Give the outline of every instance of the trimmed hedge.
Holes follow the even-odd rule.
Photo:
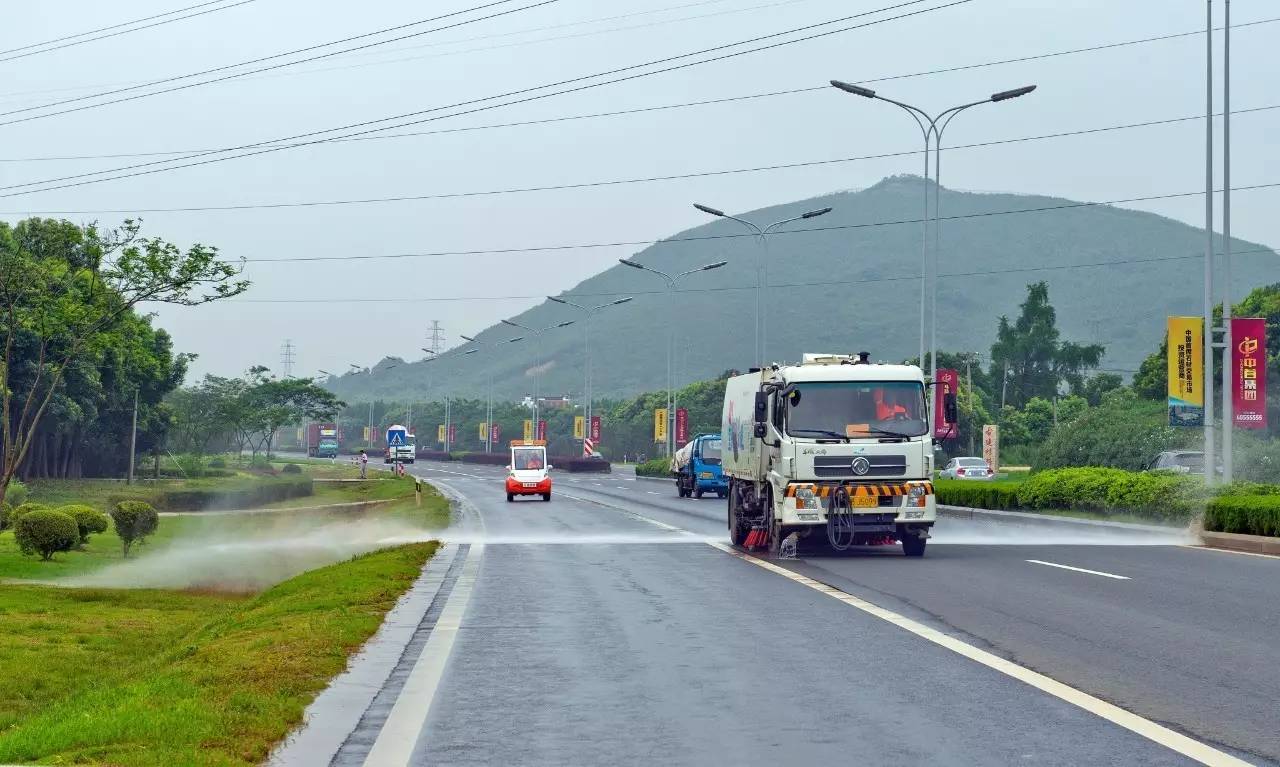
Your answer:
[[[44,561],[50,561],[54,553],[69,551],[81,542],[76,522],[70,515],[54,510],[45,508],[26,512],[18,518],[15,524],[15,540],[23,554],[39,554]]]
[[[279,501],[312,495],[314,491],[312,478],[308,476],[291,475],[287,476],[255,478],[242,484],[215,488],[185,488],[161,489],[157,495],[157,506],[166,510],[177,510],[194,511],[224,509],[253,508]]]
[[[8,528],[12,511],[11,505],[6,501],[0,503],[0,532]]]
[[[1222,496],[1211,500],[1206,507],[1204,518],[1204,529],[1208,531],[1280,537],[1280,497],[1273,493],[1266,494]]]
[[[1105,514],[1127,514],[1164,522],[1187,523],[1203,509],[1211,494],[1199,478],[1164,472],[1135,472],[1105,467],[1078,467],[1040,471],[1021,483],[941,480],[935,483],[938,501],[944,504],[993,509],[1038,511],[1077,510]],[[1238,488],[1255,493],[1272,492],[1269,485]]]
[[[984,509],[1011,510],[1022,508],[1019,504],[1018,497],[1019,482],[981,481],[942,479],[934,482],[937,503],[941,504]]]
[[[70,504],[58,508],[57,510],[72,517],[76,521],[79,537],[79,545],[86,545],[90,535],[107,532],[109,525],[108,517],[91,506],[79,504]]]
[[[46,504],[34,502],[26,502],[12,508],[10,512],[10,524],[15,526],[18,519],[28,513],[35,511],[40,511],[51,510],[51,507]]]
[[[133,545],[147,537],[157,529],[159,520],[156,510],[149,504],[139,501],[121,501],[111,511],[111,518],[122,544],[123,556],[127,558]]]
[[[670,470],[671,458],[659,457],[636,465],[635,472],[637,476],[668,478],[672,476]]]

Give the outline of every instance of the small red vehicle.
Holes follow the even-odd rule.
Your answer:
[[[508,472],[505,482],[507,501],[513,502],[516,496],[529,495],[540,495],[545,502],[551,500],[552,481],[548,472],[551,467],[547,462],[545,440],[512,440],[511,445],[511,461],[507,468]]]

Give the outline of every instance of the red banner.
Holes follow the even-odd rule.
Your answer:
[[[675,427],[676,437],[676,444],[682,446],[689,440],[688,429],[688,411],[684,408],[676,408],[676,415]]]
[[[535,439],[546,441],[547,425],[547,421],[543,420],[539,420],[537,424],[537,430]]]
[[[957,371],[952,369],[938,369],[936,373],[934,392],[934,439],[950,439],[958,436],[956,424],[945,422],[944,396],[957,393],[959,376]]]
[[[1234,424],[1238,428],[1259,430],[1267,428],[1265,383],[1266,357],[1265,318],[1231,318],[1231,324],[1232,354],[1231,352]]]
[[[450,445],[456,444],[456,430],[457,428],[456,424],[450,424],[448,430],[448,441]]]
[[[589,434],[591,441],[598,444],[601,438],[602,424],[602,420],[601,416],[593,415],[590,420]]]
[[[501,429],[499,424],[495,423],[490,426],[490,445],[497,444],[500,440]]]

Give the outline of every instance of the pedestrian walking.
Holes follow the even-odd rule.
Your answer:
[[[367,479],[367,471],[368,457],[365,450],[361,448],[359,455],[359,459],[360,479]]]

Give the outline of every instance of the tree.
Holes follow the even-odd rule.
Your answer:
[[[255,456],[263,448],[269,457],[275,433],[284,426],[306,420],[331,418],[345,406],[333,393],[306,379],[289,378],[280,380],[260,378],[245,389],[242,396],[247,406],[250,434],[257,439],[252,450]]]
[[[158,514],[150,504],[139,501],[121,501],[112,508],[110,513],[116,532],[122,543],[123,556],[127,558],[133,545],[155,532],[158,527]]]
[[[1102,345],[1081,345],[1061,340],[1056,324],[1056,313],[1049,301],[1047,282],[1040,282],[1028,286],[1028,294],[1017,320],[1011,323],[1006,315],[999,318],[996,343],[992,345],[990,375],[1002,388],[1007,386],[1007,395],[1000,398],[1009,404],[1020,406],[1035,396],[1049,400],[1057,396],[1062,383],[1067,383],[1074,392],[1083,387],[1085,371],[1098,365],[1105,351]]]
[[[1119,374],[1111,373],[1098,373],[1086,380],[1082,389],[1079,393],[1090,406],[1096,406],[1100,404],[1103,398],[1107,393],[1123,387],[1123,379]]]
[[[36,439],[41,423],[57,395],[82,372],[87,357],[109,350],[120,340],[112,335],[132,318],[134,307],[143,302],[193,306],[237,295],[248,288],[248,283],[238,279],[237,267],[219,259],[217,249],[197,244],[184,251],[160,239],[141,237],[140,222],[126,220],[120,229],[103,231],[92,225],[80,228],[66,221],[30,219],[12,227],[0,222],[0,338],[3,342],[0,377],[0,501]]]

